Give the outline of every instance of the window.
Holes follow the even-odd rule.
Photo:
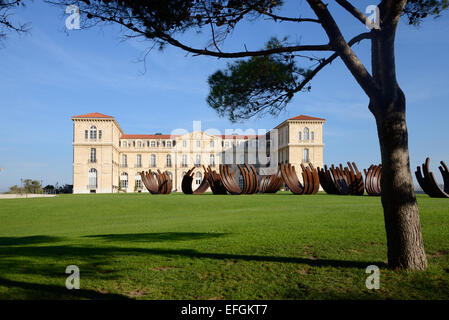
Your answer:
[[[167,141],[166,144],[167,147],[171,147],[172,146],[172,142],[171,141]]]
[[[91,168],[89,171],[88,175],[89,185],[88,184],[89,189],[93,189],[97,188],[97,170],[95,168]]]
[[[211,154],[210,157],[210,164],[211,166],[215,166],[215,158],[213,154]]]
[[[99,139],[102,139],[102,130],[100,130],[98,131]]]
[[[122,141],[122,147],[127,147],[127,141]]]
[[[196,147],[200,148],[201,146],[201,141],[197,140],[196,143]]]
[[[187,155],[182,155],[182,167],[187,167],[188,162],[187,161]]]
[[[311,140],[314,141],[314,133],[312,130],[311,135]]]
[[[306,128],[304,128],[304,140],[309,140],[309,130],[306,126]]]
[[[142,165],[142,160],[141,162],[142,157],[139,153],[136,157],[136,167],[140,168]]]
[[[95,126],[91,126],[90,131],[90,139],[96,139],[97,137],[97,130]]]
[[[155,167],[156,165],[156,156],[155,154],[151,154],[150,159],[150,165],[151,167]]]
[[[95,163],[96,161],[96,148],[91,148],[90,153],[90,161],[91,163]]]
[[[135,186],[137,190],[141,190],[143,187],[142,180],[140,174],[136,174],[135,177]]]
[[[187,146],[187,141],[183,141],[182,144],[182,145],[185,149]]]
[[[156,141],[151,141],[151,147],[154,147],[152,148],[156,147]]]
[[[173,176],[171,172],[169,171],[168,170],[168,174],[171,181],[173,181]]]
[[[195,158],[195,166],[200,166],[201,162],[201,155],[199,154],[197,154]]]
[[[225,147],[229,147],[229,142],[225,142]]]
[[[122,155],[122,167],[127,167],[127,155]]]
[[[240,154],[239,159],[239,164],[244,164],[245,159],[244,154]]]
[[[201,172],[197,172],[195,175],[195,183],[197,186],[201,184],[202,176]]]
[[[88,130],[85,130],[85,139],[88,139]]]
[[[167,167],[171,167],[171,155],[167,155],[166,158],[166,165]]]
[[[210,142],[210,147],[213,148],[214,146],[214,142],[212,139]]]
[[[125,189],[128,188],[128,174],[124,172],[122,174],[121,172],[120,179],[121,183],[121,187]]]
[[[141,148],[142,146],[142,142],[140,141],[137,142],[137,147]]]
[[[310,158],[309,160],[309,149],[305,148],[307,149],[304,149],[304,162],[309,162]]]
[[[302,133],[303,132],[299,131],[298,136],[298,140],[301,141],[302,139]]]

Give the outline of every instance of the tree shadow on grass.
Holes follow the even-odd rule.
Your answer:
[[[380,267],[386,267],[386,263],[379,261],[353,261],[329,259],[321,259],[297,257],[268,256],[262,255],[253,255],[222,253],[213,253],[201,252],[191,249],[174,249],[152,248],[101,247],[91,247],[69,246],[64,245],[62,246],[17,247],[0,249],[0,257],[22,256],[23,257],[46,257],[85,260],[85,259],[101,261],[105,262],[112,257],[135,255],[145,256],[146,255],[153,255],[169,257],[183,257],[195,259],[205,259],[228,260],[241,261],[272,262],[302,264],[306,264],[310,266],[323,267],[359,268],[364,269],[370,264],[374,264]]]
[[[212,238],[216,238],[227,235],[226,233],[210,233],[188,232],[166,232],[162,233],[148,233],[126,234],[113,234],[89,235],[84,237],[91,238],[98,238],[109,241],[116,241],[141,242],[148,242],[171,241],[200,240]]]
[[[97,291],[84,289],[77,289],[69,290],[62,286],[47,284],[43,284],[31,283],[0,278],[0,286],[4,286],[10,288],[18,288],[26,290],[25,296],[30,296],[35,299],[37,297],[40,299],[48,295],[52,298],[56,297],[63,300],[68,299],[87,299],[104,300],[129,299],[129,297],[122,295],[118,294],[102,293]]]
[[[0,246],[24,245],[37,244],[44,243],[57,242],[63,240],[63,238],[61,237],[49,236],[39,235],[35,235],[37,236],[15,237],[0,237]]]

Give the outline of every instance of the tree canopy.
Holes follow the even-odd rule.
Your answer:
[[[20,23],[12,20],[13,12],[14,14],[14,9],[18,8],[19,6],[23,6],[23,1],[19,0],[0,0],[0,42],[6,38],[8,32],[24,33],[29,30],[29,25],[25,23]]]
[[[232,121],[247,119],[257,114],[269,113],[275,114],[284,109],[296,93],[311,90],[310,82],[315,75],[339,56],[338,51],[332,43],[312,44],[290,43],[287,38],[281,39],[269,38],[264,48],[231,52],[223,51],[223,44],[227,37],[241,21],[262,18],[267,19],[274,23],[288,22],[322,24],[322,19],[302,17],[300,12],[295,16],[281,16],[280,11],[284,2],[279,0],[142,0],[81,0],[75,2],[84,18],[84,27],[105,23],[113,23],[121,25],[129,37],[143,37],[153,42],[152,46],[162,49],[167,45],[175,46],[195,55],[204,55],[225,58],[243,58],[229,63],[225,70],[219,70],[208,78],[210,92],[207,98],[207,103],[222,116],[226,116]],[[400,15],[406,16],[410,24],[417,25],[424,19],[431,16],[436,17],[449,6],[449,0],[428,0],[388,1],[384,0],[378,3],[382,14],[390,14],[395,5],[402,4]],[[186,30],[208,31],[211,39],[203,48],[195,47],[179,39]],[[368,18],[348,1],[343,0],[334,1],[362,23],[366,23]],[[367,32],[354,36],[346,43],[351,46],[364,39],[370,38],[372,32]],[[73,1],[60,0],[47,2],[62,5],[72,5]],[[322,57],[316,57],[317,52],[323,53]]]

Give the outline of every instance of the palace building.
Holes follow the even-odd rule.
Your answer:
[[[203,178],[201,165],[210,166],[218,172],[218,165],[224,163],[234,165],[245,162],[253,163],[259,172],[260,168],[280,163],[290,163],[295,166],[300,176],[300,163],[311,163],[315,166],[323,167],[323,129],[324,119],[302,115],[287,119],[264,135],[244,135],[240,134],[222,135],[199,130],[182,134],[125,134],[114,117],[98,113],[91,113],[72,117],[73,123],[73,193],[99,193],[138,192],[147,191],[138,173],[142,171],[167,171],[172,178],[174,191],[181,191],[182,176],[192,167],[198,168],[194,174],[194,189],[198,186]],[[276,163],[264,163],[259,157],[259,153],[250,150],[263,150],[264,155],[272,156]],[[278,157],[273,157],[275,152]]]

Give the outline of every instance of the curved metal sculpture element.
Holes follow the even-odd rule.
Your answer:
[[[196,190],[192,190],[192,183],[194,174],[193,172],[195,168],[194,166],[192,169],[188,170],[186,174],[183,177],[182,181],[181,186],[183,193],[188,194],[201,194],[205,192],[209,187],[209,183],[205,176]]]
[[[275,174],[263,176],[262,177],[259,186],[259,192],[262,193],[276,193],[281,188],[283,181],[284,183],[282,176],[279,171]]]
[[[305,194],[316,194],[319,189],[319,177],[318,172],[311,163],[306,167],[301,163],[302,174],[304,185],[302,185],[297,176],[296,172],[295,167],[290,164],[286,164],[280,163],[280,169],[282,178],[292,193],[300,195]]]
[[[420,167],[418,166],[415,172],[416,177],[423,191],[431,197],[440,198],[449,198],[449,171],[444,161],[441,161],[441,166],[438,167],[442,175],[444,184],[444,189],[441,189],[436,180],[434,174],[430,170],[429,166],[430,162],[430,158],[426,158],[425,162],[422,166],[422,173]]]
[[[147,172],[143,172],[145,171],[140,172],[141,178],[142,176],[142,181],[147,189],[151,194],[170,194],[172,189],[172,182],[169,175],[167,171],[163,172],[157,169],[157,173],[150,170]]]
[[[354,162],[347,162],[348,166],[344,168],[342,164],[336,167],[332,164],[330,170],[325,164],[324,169],[319,167],[318,171],[319,179],[321,185],[326,193],[330,194],[343,195],[358,195],[360,196],[364,194],[365,187],[362,174],[358,169]]]
[[[223,165],[221,163],[219,167],[221,180],[227,191],[233,195],[248,194],[252,194],[257,192],[258,188],[258,182],[257,173],[254,166],[246,164],[242,165],[237,165],[242,175],[243,179],[243,188],[241,189],[235,179],[236,168],[231,172],[229,165]]]
[[[222,194],[227,194],[227,191],[221,179],[220,174],[213,170],[209,166],[206,168],[203,166],[205,178],[207,180],[212,191],[215,195],[219,194],[224,195]]]
[[[381,183],[382,169],[382,165],[371,165],[368,169],[364,169],[365,177],[366,175],[365,182],[365,187],[368,194],[368,195],[373,196],[380,196],[381,194]]]
[[[348,161],[347,163],[349,167],[345,167],[345,171],[346,175],[349,179],[349,183],[350,192],[348,192],[352,195],[356,195],[361,196],[364,194],[365,188],[363,176],[361,172],[358,169],[355,163],[353,161],[352,164]]]
[[[335,183],[333,178],[332,173],[328,168],[327,165],[324,165],[324,168],[318,168],[319,180],[321,185],[326,193],[331,194],[336,194],[336,195],[340,194],[340,193]]]

